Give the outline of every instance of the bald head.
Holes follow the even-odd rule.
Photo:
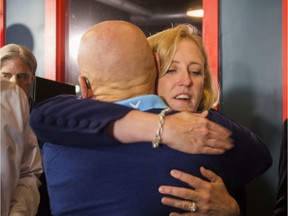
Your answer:
[[[91,84],[95,99],[107,101],[114,101],[126,99],[132,97],[154,93],[156,74],[156,69],[153,55],[144,33],[136,26],[130,23],[123,21],[106,21],[95,25],[86,32],[83,36],[80,43],[78,55],[78,61],[80,73],[88,78]]]

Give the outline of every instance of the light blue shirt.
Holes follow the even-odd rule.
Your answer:
[[[114,103],[118,104],[143,111],[145,111],[151,109],[164,109],[169,107],[165,104],[165,103],[159,96],[150,94],[151,95],[148,95],[140,96],[129,99],[124,100],[116,102]]]

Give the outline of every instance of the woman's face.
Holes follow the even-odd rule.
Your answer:
[[[186,39],[182,39],[184,40],[179,41],[178,46],[176,50],[175,55],[169,68],[165,73],[164,76],[160,77],[158,81],[158,95],[164,99],[169,106],[175,110],[182,111],[189,111],[196,112],[201,100],[204,84],[204,59],[200,50],[195,44],[194,42]]]

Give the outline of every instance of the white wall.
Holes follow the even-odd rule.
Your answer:
[[[24,45],[31,49],[35,55],[37,59],[38,63],[38,67],[36,73],[37,76],[44,77],[44,18],[45,0],[6,0],[6,43],[15,43]]]

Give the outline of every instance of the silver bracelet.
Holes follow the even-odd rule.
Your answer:
[[[167,113],[172,110],[171,108],[167,108],[163,110],[162,110],[159,115],[160,120],[159,123],[159,128],[158,128],[156,133],[155,138],[152,142],[152,147],[155,148],[159,147],[161,140],[163,131],[164,121],[166,113]]]

